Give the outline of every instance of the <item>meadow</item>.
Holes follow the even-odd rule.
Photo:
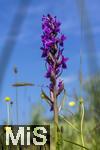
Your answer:
[[[98,27],[93,30],[94,24],[93,19],[94,20],[92,13],[88,14],[88,10],[92,12],[87,2],[88,9],[86,9],[85,2],[77,1],[77,9],[81,20],[77,20],[77,14],[74,3],[69,3],[65,0],[69,14],[66,15],[61,12],[66,9],[65,5],[59,2],[57,3],[53,1],[46,3],[46,1],[44,0],[44,3],[40,5],[37,2],[33,2],[37,7],[30,5],[31,1],[25,1],[25,4],[16,2],[18,9],[15,14],[15,17],[12,23],[10,33],[9,31],[7,36],[5,31],[2,31],[3,27],[3,23],[0,32],[4,32],[7,38],[0,39],[2,45],[5,39],[5,43],[4,46],[0,45],[1,50],[0,53],[1,58],[0,61],[0,123],[0,150],[100,150],[100,63],[99,41],[99,31],[97,32]],[[14,125],[50,125],[50,145],[47,143],[44,145],[37,146],[32,143],[32,137],[30,138],[31,146],[22,146],[20,141],[17,146],[13,146],[11,142],[9,146],[5,145],[5,141],[6,133],[11,133],[11,131],[7,128]],[[22,35],[21,33],[22,22],[24,22],[25,17],[27,18],[23,28]],[[12,4],[14,9],[16,5],[11,3],[10,2],[9,9]],[[29,6],[29,16],[26,17],[27,12]],[[90,14],[91,21],[88,19]],[[55,6],[53,10],[51,6]],[[16,10],[12,9],[12,13]],[[97,16],[96,22],[99,17]],[[1,5],[5,6],[5,3]],[[19,37],[17,42],[17,36]]]

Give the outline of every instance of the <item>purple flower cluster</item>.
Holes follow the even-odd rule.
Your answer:
[[[42,53],[42,57],[44,57],[45,58],[46,66],[47,71],[45,77],[50,79],[51,83],[50,84],[50,91],[53,91],[54,85],[55,85],[58,78],[61,74],[64,68],[65,69],[67,67],[66,63],[68,59],[69,58],[65,58],[63,54],[64,46],[64,41],[66,40],[66,36],[65,38],[64,34],[61,34],[60,29],[61,24],[57,19],[56,17],[52,17],[52,16],[48,14],[47,16],[43,16],[42,21],[42,25],[43,35],[41,36],[42,42],[42,48],[41,46]],[[61,81],[60,80],[57,86],[58,90],[58,94],[60,91],[60,89],[63,89],[63,82]]]

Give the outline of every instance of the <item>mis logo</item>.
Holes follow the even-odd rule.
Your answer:
[[[22,147],[26,146],[28,147],[32,146],[34,147],[38,147],[40,146],[41,148],[46,146],[47,147],[50,149],[50,126],[46,125],[48,126],[40,125],[29,125],[25,126],[21,125],[22,126],[19,125],[15,126],[5,126],[5,127],[3,126],[2,128],[4,132],[3,133],[3,144],[7,147],[11,146],[12,147],[19,147],[17,146]]]

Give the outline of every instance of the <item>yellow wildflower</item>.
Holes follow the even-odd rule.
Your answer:
[[[5,97],[5,101],[8,102],[12,99],[9,97]]]
[[[79,99],[81,105],[84,101],[82,97],[81,97]]]
[[[74,107],[76,103],[74,101],[70,101],[69,104],[69,106],[73,107],[73,105]]]
[[[45,99],[45,96],[42,92],[41,97],[41,99]]]

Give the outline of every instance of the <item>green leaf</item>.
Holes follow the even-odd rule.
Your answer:
[[[66,91],[64,88],[64,94],[59,107],[59,113],[64,106],[64,103],[66,99],[66,94],[67,96]]]
[[[42,89],[41,95],[41,99],[47,100],[46,101],[50,106],[51,104],[51,100],[43,90]]]
[[[89,150],[89,149],[77,143],[64,139],[63,140],[63,141],[73,144],[82,148],[85,148],[83,149]]]

